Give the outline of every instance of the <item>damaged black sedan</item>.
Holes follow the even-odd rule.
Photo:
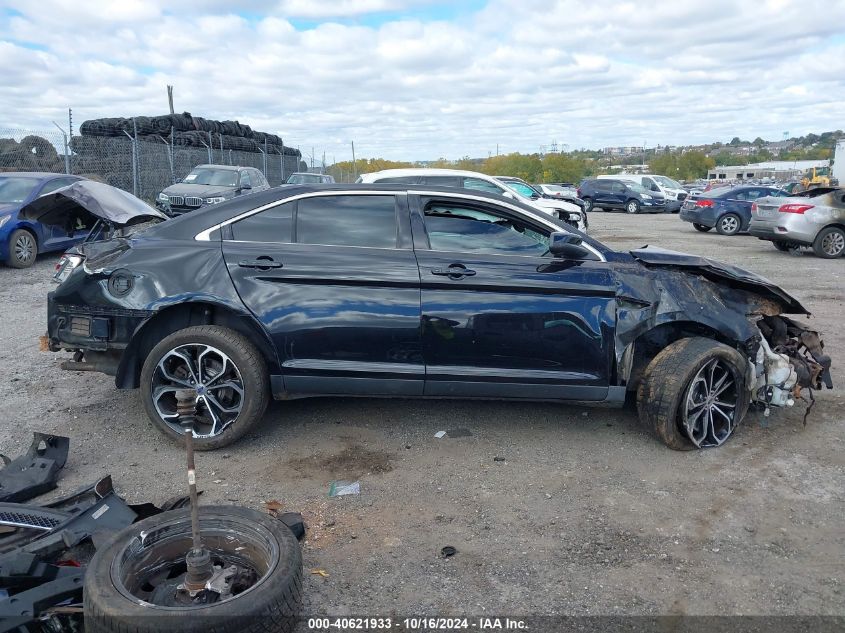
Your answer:
[[[538,400],[622,404],[629,395],[636,399],[641,419],[673,450],[720,445],[728,439],[752,403],[764,408],[790,406],[823,386],[831,387],[830,362],[819,336],[798,317],[809,313],[795,298],[762,277],[715,261],[651,248],[618,253],[575,229],[518,202],[474,191],[404,185],[286,186],[228,202],[121,237],[83,245],[72,270],[49,298],[47,348],[75,352],[66,369],[99,371],[114,375],[118,388],[138,388],[152,424],[174,439],[181,437],[176,395],[192,394],[196,447],[208,450],[231,444],[261,420],[269,400],[331,395]]]

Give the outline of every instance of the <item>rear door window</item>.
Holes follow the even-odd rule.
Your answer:
[[[626,189],[625,185],[623,183],[617,182],[613,182],[612,185],[612,191],[615,193],[624,193]]]
[[[384,248],[396,248],[397,232],[395,197],[391,195],[338,195],[334,196],[318,196],[299,200],[297,204],[296,223],[296,239],[297,243]]]

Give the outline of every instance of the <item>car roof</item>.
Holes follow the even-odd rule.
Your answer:
[[[228,165],[208,164],[200,164],[202,165],[197,165],[192,169],[205,168],[212,168],[224,170],[238,171],[239,170],[249,168],[248,166],[232,166]]]
[[[82,177],[69,174],[48,172],[0,172],[0,177],[8,176],[44,179],[61,178],[68,178],[83,179]]]
[[[374,176],[385,177],[424,176],[459,176],[476,177],[486,179],[495,180],[495,177],[489,175],[474,171],[439,168],[400,168],[396,169],[388,169],[365,174],[361,174],[361,178]]]
[[[499,195],[478,190],[468,190],[464,188],[408,184],[380,184],[376,183],[344,184],[287,184],[251,194],[247,196],[239,196],[225,202],[202,208],[187,214],[181,215],[153,228],[156,234],[175,239],[192,239],[198,233],[207,228],[251,210],[303,194],[328,191],[347,192],[408,192],[422,189],[426,192],[475,196],[488,199],[492,202],[520,207],[529,213],[537,215],[538,209],[518,200],[506,199]]]

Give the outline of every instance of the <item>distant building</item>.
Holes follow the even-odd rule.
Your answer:
[[[808,168],[828,166],[831,162],[827,160],[800,160],[798,161],[770,161],[740,166],[728,166],[716,167],[708,171],[708,179],[731,180],[744,180],[757,179],[766,177],[780,179],[795,179],[803,175]]]
[[[621,146],[617,147],[605,147],[602,151],[605,155],[614,156],[628,156],[636,154],[643,153],[644,148],[640,146]]]

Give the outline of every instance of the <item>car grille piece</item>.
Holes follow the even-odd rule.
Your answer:
[[[57,516],[52,516],[46,512],[6,511],[0,510],[0,525],[4,525],[27,528],[45,530],[51,530],[62,523],[64,519]]]
[[[91,326],[91,319],[84,317],[71,317],[70,322],[70,330],[72,334],[86,337],[90,336]]]
[[[203,199],[199,197],[185,197],[185,206],[196,207],[202,206]]]
[[[677,197],[678,201],[682,201],[686,199],[688,194],[684,193],[679,193]]]
[[[185,201],[183,196],[169,196],[169,204],[179,206],[184,205]]]

